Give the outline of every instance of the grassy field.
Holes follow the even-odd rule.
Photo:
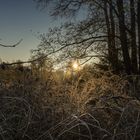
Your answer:
[[[1,78],[0,95],[0,139],[3,140],[140,140],[140,102],[138,99],[138,82],[136,81],[137,77],[132,76],[130,77],[114,75],[110,72],[96,71],[92,71],[85,70],[67,78],[60,76],[60,73],[50,72],[44,75],[29,73],[21,71],[17,71],[11,70],[12,71],[1,70],[0,73]]]

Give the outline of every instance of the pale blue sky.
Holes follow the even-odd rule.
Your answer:
[[[31,0],[0,0],[0,43],[7,44],[13,44],[20,40],[22,38],[23,40],[20,45],[15,48],[6,48],[0,47],[0,58],[4,61],[14,61],[19,59],[22,60],[26,60],[31,57],[30,56],[30,50],[36,48],[40,41],[35,36],[38,32],[42,33],[47,32],[48,28],[54,26],[58,24],[58,21],[54,21],[53,19],[49,17],[47,12],[43,11],[39,11],[36,7],[36,3]],[[59,20],[59,25],[61,22],[61,20]]]

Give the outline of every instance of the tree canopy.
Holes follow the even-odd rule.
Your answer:
[[[67,18],[72,17],[78,17],[78,12],[80,12],[84,9],[86,10],[87,14],[86,18],[82,20],[77,22],[73,22],[69,20],[64,24],[60,27],[57,27],[53,29],[50,29],[49,33],[40,35],[41,41],[40,45],[36,51],[42,51],[46,53],[55,53],[59,52],[59,56],[61,59],[72,58],[79,59],[83,59],[87,61],[93,58],[98,57],[101,61],[106,60],[109,66],[113,71],[118,72],[124,70],[128,74],[136,74],[140,72],[140,64],[139,66],[140,58],[140,28],[140,18],[138,18],[140,14],[140,9],[139,11],[140,6],[139,1],[129,0],[123,1],[125,0],[114,0],[116,1],[108,0],[64,0],[66,1],[61,0],[57,1],[53,0],[52,1],[48,0],[35,0],[40,8],[50,7],[52,17],[63,17]]]

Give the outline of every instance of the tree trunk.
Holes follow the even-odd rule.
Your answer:
[[[134,0],[130,0],[130,5],[131,19],[131,58],[132,68],[132,72],[135,74],[137,74],[138,70],[137,59],[137,53],[136,38],[136,20],[135,15],[136,17],[135,13]]]
[[[127,35],[125,27],[125,18],[124,14],[125,15],[124,11],[123,0],[117,0],[117,6],[119,17],[118,16],[119,24],[120,38],[122,51],[123,55],[124,64],[126,73],[129,74],[131,74],[131,62],[129,54],[128,44],[127,39]]]
[[[110,10],[109,8],[110,14],[110,22],[111,30],[110,28],[111,34],[110,35],[111,45],[112,59],[112,61],[113,65],[112,65],[114,70],[117,72],[118,72],[118,52],[116,48],[115,39],[115,27],[114,16],[113,7],[112,0],[110,0],[109,7],[110,5]]]
[[[104,1],[104,10],[106,25],[107,30],[108,42],[107,41],[108,45],[108,59],[111,65],[112,70],[115,72],[119,71],[117,70],[118,66],[117,67],[118,61],[118,57],[115,45],[115,24],[113,14],[112,5],[111,7],[112,2],[112,0],[111,1],[111,3],[108,4],[107,1]]]
[[[138,54],[139,58],[138,56],[139,60],[139,75],[140,73],[140,0],[138,0],[137,5],[137,16],[138,30]]]

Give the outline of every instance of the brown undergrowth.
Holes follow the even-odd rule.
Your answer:
[[[96,72],[92,73],[87,71],[83,72],[80,72],[69,79],[56,79],[54,74],[53,74],[45,80],[34,76],[24,76],[22,80],[20,79],[16,80],[16,78],[7,84],[1,85],[0,90],[0,139],[5,140],[136,140],[140,139],[140,104],[139,100],[131,96],[130,92],[132,85],[126,77],[115,75],[110,72]]]

